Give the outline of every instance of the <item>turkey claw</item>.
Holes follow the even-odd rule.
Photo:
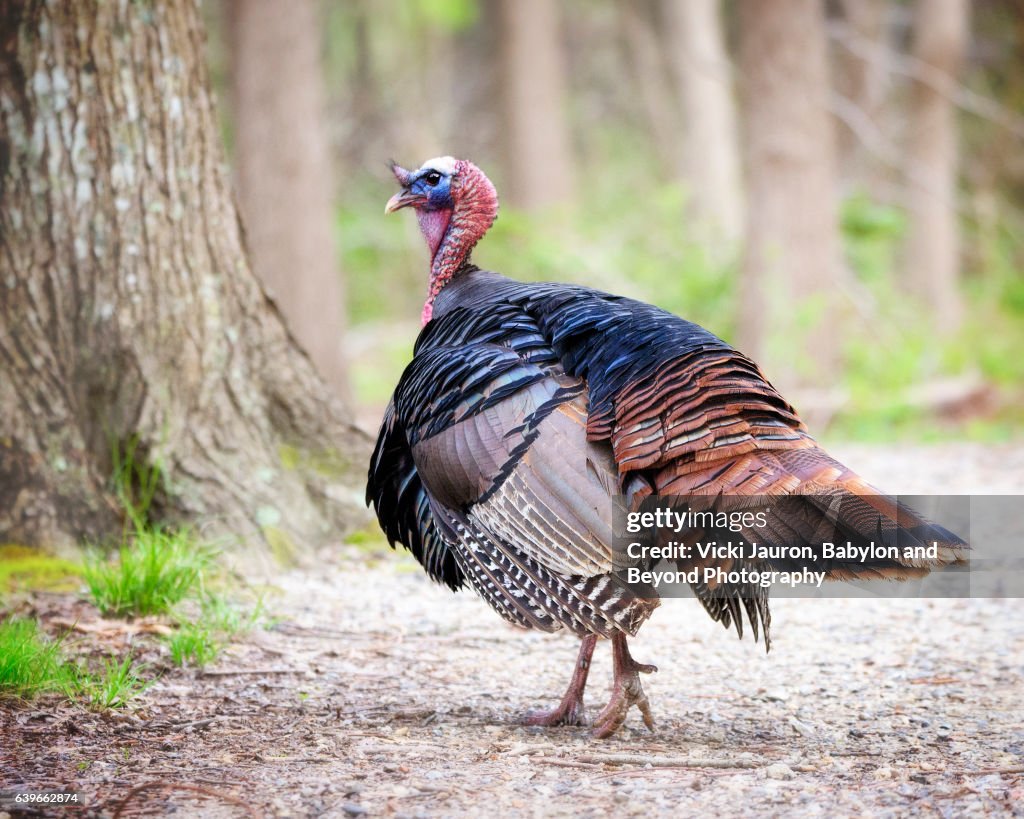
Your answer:
[[[653,733],[656,727],[647,697],[641,685],[638,672],[651,673],[657,669],[652,665],[638,665],[636,669],[626,672],[616,683],[611,699],[596,719],[592,734],[595,738],[604,739],[615,733],[625,722],[630,708],[635,705],[640,711],[644,724]]]
[[[657,672],[656,666],[636,662],[629,653],[625,636],[617,633],[613,638],[613,651],[614,677],[612,695],[608,703],[595,720],[595,726],[591,734],[596,738],[603,739],[615,733],[625,722],[630,708],[635,705],[640,711],[644,723],[650,731],[656,730],[648,699],[643,690],[639,674]]]
[[[523,724],[530,726],[552,727],[557,726],[584,726],[589,724],[581,698],[569,703],[564,700],[556,708],[549,710],[543,710],[529,711],[522,719]]]
[[[588,724],[583,703],[583,696],[589,672],[592,655],[597,641],[597,635],[588,635],[582,640],[573,676],[563,698],[557,707],[548,711],[532,711],[527,713],[523,719],[524,724],[534,726],[583,726]]]

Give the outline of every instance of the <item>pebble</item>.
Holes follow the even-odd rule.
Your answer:
[[[769,779],[786,780],[793,779],[795,775],[794,771],[787,765],[783,763],[775,763],[765,768],[765,774]]]

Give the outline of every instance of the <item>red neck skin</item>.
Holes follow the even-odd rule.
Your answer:
[[[451,192],[454,208],[450,210],[417,213],[420,226],[431,252],[432,261],[428,296],[421,315],[421,322],[424,326],[432,319],[434,299],[465,264],[473,248],[491,226],[497,217],[498,203],[496,192],[490,180],[472,163],[461,159],[457,164]]]

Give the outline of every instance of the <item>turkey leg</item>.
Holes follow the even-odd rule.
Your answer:
[[[583,696],[590,668],[592,655],[597,641],[597,635],[589,635],[583,638],[573,674],[565,694],[557,707],[548,711],[529,712],[522,721],[527,725],[544,726],[570,725],[577,726],[585,724]]]
[[[650,731],[654,731],[655,727],[648,700],[642,688],[639,673],[653,673],[658,669],[652,665],[637,663],[629,653],[625,634],[619,632],[612,637],[613,660],[613,687],[611,699],[596,719],[592,735],[597,738],[607,738],[617,731],[624,723],[631,706],[636,705],[640,710],[644,723]]]

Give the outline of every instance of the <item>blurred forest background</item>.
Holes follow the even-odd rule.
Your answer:
[[[1024,5],[1020,0],[565,0],[298,0],[203,0],[209,35],[208,53],[254,267],[274,293],[288,321],[323,373],[371,429],[412,351],[429,265],[413,218],[383,217],[383,204],[394,190],[388,159],[414,166],[443,153],[471,159],[495,180],[502,203],[500,218],[475,255],[476,263],[522,280],[570,280],[646,300],[706,326],[755,357],[817,429],[833,437],[1006,440],[1024,428]]]

